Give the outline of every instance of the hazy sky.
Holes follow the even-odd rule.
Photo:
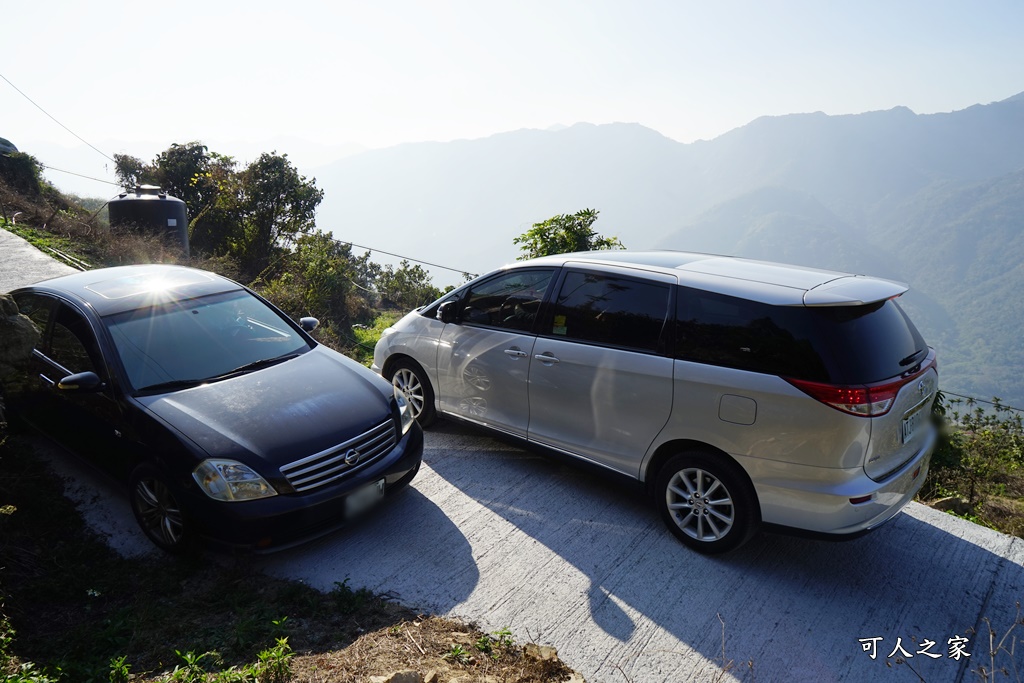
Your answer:
[[[373,148],[408,142],[483,137],[502,131],[576,123],[638,122],[682,142],[713,138],[760,116],[800,112],[855,113],[904,105],[919,113],[950,111],[1003,99],[1024,90],[1024,1],[858,0],[708,2],[633,0],[407,1],[185,0],[163,3],[39,0],[10,4],[5,13],[0,73],[59,121],[107,154],[126,151],[148,160],[172,143],[201,139],[215,151],[247,157],[256,149],[290,152],[301,168],[342,155],[329,146],[350,143]],[[53,146],[79,147],[82,143],[36,108],[6,82],[0,81],[0,134],[52,166],[83,164],[67,170],[113,178],[108,162],[93,150],[77,157],[59,156]],[[318,156],[284,135],[324,145]]]

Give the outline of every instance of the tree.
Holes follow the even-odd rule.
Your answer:
[[[372,290],[359,282],[365,280],[367,271],[380,267],[369,262],[369,255],[354,256],[351,245],[336,240],[330,235],[318,229],[298,236],[294,245],[283,260],[280,275],[268,279],[258,290],[294,319],[310,315],[320,319],[321,324],[316,333],[317,339],[337,349],[352,348],[353,342],[351,328],[352,322],[372,320],[371,302],[367,296]]]
[[[42,192],[43,185],[42,172],[43,168],[36,158],[28,154],[16,151],[0,155],[0,178],[4,181],[13,189],[20,193],[33,197],[38,197]]]
[[[150,167],[139,158],[129,155],[115,153],[114,157],[115,163],[115,173],[121,186],[126,189],[131,189],[138,185],[145,184],[144,176],[150,171]]]
[[[432,285],[430,274],[421,265],[413,265],[408,261],[403,259],[397,269],[390,265],[384,267],[376,277],[377,288],[384,306],[402,309],[412,309],[428,304],[441,296],[441,291]]]
[[[285,155],[266,152],[240,172],[233,157],[210,152],[200,141],[173,145],[148,164],[128,155],[116,155],[115,160],[118,179],[127,187],[143,184],[157,185],[169,194],[185,202],[188,210],[190,245],[193,251],[215,256],[229,255],[237,258],[245,275],[256,276],[268,266],[277,250],[293,247],[297,236],[313,231],[315,211],[323,197],[323,191],[316,188],[315,181],[301,176]]]
[[[240,177],[238,205],[242,234],[241,254],[244,266],[256,274],[268,265],[276,248],[289,248],[299,235],[310,233],[315,227],[315,211],[323,197],[323,191],[315,187],[315,179],[309,180],[301,176],[284,154],[264,153],[243,171]]]
[[[573,214],[557,215],[542,222],[533,224],[532,228],[513,240],[514,244],[519,244],[523,254],[516,260],[525,260],[541,256],[582,251],[625,249],[624,245],[615,237],[605,237],[595,232],[591,227],[598,217],[598,210],[585,209]]]

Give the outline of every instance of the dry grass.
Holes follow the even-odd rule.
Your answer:
[[[981,503],[978,510],[978,516],[988,525],[1004,533],[1019,537],[1024,537],[1024,500],[1018,497],[992,496]]]
[[[423,616],[363,635],[346,648],[330,652],[298,656],[292,661],[293,680],[311,683],[325,683],[331,681],[358,683],[369,680],[371,676],[384,676],[403,670],[416,670],[426,681],[433,672],[439,682],[538,683],[568,680],[573,671],[555,657],[544,658],[527,652],[527,648],[506,642],[499,635],[483,633],[473,626],[446,618]]]

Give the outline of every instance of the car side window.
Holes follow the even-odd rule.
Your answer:
[[[45,333],[54,302],[53,298],[33,293],[23,293],[14,296],[20,312],[34,322],[39,329],[41,333]]]
[[[71,374],[90,371],[99,373],[98,366],[99,353],[92,330],[83,316],[68,306],[60,305],[56,314],[48,349],[48,356]]]
[[[553,336],[643,351],[662,352],[667,320],[670,310],[671,286],[663,283],[588,272],[569,271],[564,279],[554,306],[551,327],[544,332]]]
[[[553,275],[554,269],[532,269],[507,272],[473,286],[467,292],[461,316],[462,323],[528,332],[532,330]]]
[[[681,286],[677,300],[676,358],[749,371],[827,382],[830,375],[814,341],[816,337],[813,322],[804,309],[772,305]]]

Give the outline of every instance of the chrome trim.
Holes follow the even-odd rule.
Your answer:
[[[297,492],[304,492],[332,483],[361,469],[374,462],[392,450],[398,442],[394,419],[390,418],[375,427],[354,438],[325,450],[280,467],[282,473]],[[354,451],[360,456],[354,465],[347,462]]]

